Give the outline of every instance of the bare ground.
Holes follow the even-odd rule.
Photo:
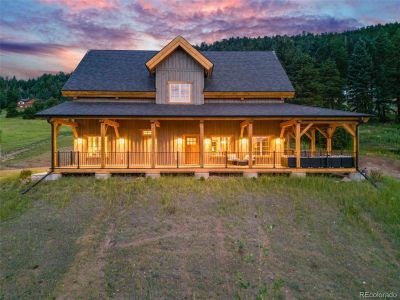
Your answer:
[[[365,155],[360,157],[360,165],[361,169],[365,168],[369,170],[378,170],[382,172],[382,173],[386,175],[391,176],[398,178],[400,178],[400,160],[398,160],[391,158],[379,156]]]
[[[17,274],[11,268],[18,260],[0,264],[9,276],[3,284],[19,298],[41,298],[45,296],[60,299],[102,299],[106,298],[129,299],[345,299],[357,298],[360,291],[399,290],[400,271],[394,247],[371,219],[368,228],[362,223],[348,221],[341,208],[334,202],[302,194],[301,189],[294,194],[285,189],[272,192],[268,185],[250,185],[254,181],[223,179],[211,179],[206,182],[193,181],[183,178],[172,181],[161,179],[157,182],[139,179],[136,185],[128,185],[129,179],[108,180],[95,188],[114,193],[104,195],[98,206],[81,189],[72,202],[57,210],[49,209],[45,202],[20,217],[0,227],[5,257],[13,257],[12,238],[23,236],[36,237],[29,245],[20,244],[21,255],[27,255],[24,249],[30,249],[34,259],[28,259],[28,272],[22,267]],[[48,280],[49,266],[58,260],[62,265],[45,294],[35,297],[37,280]],[[44,244],[36,241],[48,236],[47,227],[58,227]],[[24,283],[33,290],[28,294],[24,289]],[[70,181],[59,181],[59,185],[68,185]],[[42,253],[55,253],[47,258]],[[12,284],[12,278],[18,278],[16,284]]]

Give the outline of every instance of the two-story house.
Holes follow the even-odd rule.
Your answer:
[[[179,36],[159,51],[136,51],[94,50],[88,51],[63,88],[62,95],[74,99],[38,113],[39,117],[48,119],[52,127],[52,169],[59,173],[77,172],[98,173],[142,173],[155,174],[176,172],[199,173],[206,174],[210,172],[240,172],[246,174],[271,172],[356,172],[358,156],[358,125],[366,121],[369,115],[300,105],[290,104],[290,99],[295,96],[295,91],[274,51],[212,51],[200,52]],[[57,132],[61,125],[71,126],[74,134],[73,151],[57,151]],[[335,130],[342,126],[352,138],[353,146],[350,150],[332,149]],[[318,148],[316,141],[317,134],[324,138],[324,148]]]

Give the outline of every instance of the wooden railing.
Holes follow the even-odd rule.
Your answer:
[[[296,156],[294,150],[287,150],[283,152],[268,152],[261,154],[253,154],[251,162],[249,152],[204,152],[202,161],[200,156],[200,152],[154,152],[155,168],[211,168],[215,167],[220,168],[296,168]],[[102,158],[102,153],[98,152],[81,152],[69,151],[69,152],[56,152],[56,168],[102,168],[102,159],[104,160],[104,168],[151,168],[153,156],[151,152],[106,152]],[[355,153],[340,151],[334,151],[330,152],[322,151],[302,151],[300,157],[300,168],[351,168],[355,167]]]

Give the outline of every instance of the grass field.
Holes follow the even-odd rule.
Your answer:
[[[360,127],[360,148],[361,154],[384,156],[387,156],[393,158],[400,159],[400,124],[366,124],[361,126]]]
[[[29,147],[35,144],[49,143],[51,134],[51,129],[46,120],[27,120],[20,118],[5,118],[5,112],[0,114],[0,123],[1,137],[0,141],[1,145],[1,151],[6,153],[27,147]],[[61,127],[60,134],[63,135],[70,135],[70,129],[64,126],[65,127]]]
[[[163,177],[158,180],[146,180],[142,178],[120,177],[100,182],[90,177],[68,177],[56,182],[44,182],[24,197],[17,193],[27,185],[14,176],[0,181],[1,204],[0,209],[0,298],[32,299],[57,297],[71,299],[105,298],[136,299],[358,299],[360,291],[393,291],[399,293],[400,287],[400,181],[384,177],[381,182],[381,190],[376,190],[368,183],[343,182],[331,177],[288,178],[281,176],[265,177],[255,180],[230,177],[199,181],[185,177]]]

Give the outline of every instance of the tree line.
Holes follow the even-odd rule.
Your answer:
[[[250,38],[244,37],[226,39],[209,44],[205,43],[195,46],[200,50],[229,51],[274,50],[285,68],[296,90],[296,98],[293,102],[301,104],[337,109],[341,109],[374,114],[377,120],[384,122],[395,119],[400,123],[400,23],[395,23],[383,25],[369,26],[357,30],[340,33],[313,34],[309,33],[293,36],[282,36]]]
[[[5,78],[0,76],[0,110],[5,109],[7,117],[23,116],[25,118],[33,118],[35,113],[46,108],[53,106],[67,99],[61,96],[61,89],[69,77],[69,75],[61,72],[55,75],[49,74],[45,74],[35,79],[19,80],[14,77],[10,78]],[[25,99],[27,98],[34,98],[35,100],[33,107],[29,107],[22,111],[17,111],[17,102],[21,99]]]
[[[258,50],[275,50],[296,90],[296,99],[292,102],[302,104],[337,109],[341,109],[374,114],[377,120],[384,122],[395,119],[400,123],[400,23],[395,23],[383,25],[369,26],[356,30],[338,33],[313,34],[309,33],[293,36],[281,36],[250,38],[246,37],[226,39],[209,44],[205,43],[195,46],[198,50],[231,51]],[[61,73],[55,75],[45,74],[35,79],[21,80],[0,77],[0,109],[6,109],[9,117],[21,114],[16,109],[17,101],[21,98],[33,98],[38,99],[33,108],[28,108],[22,113],[25,118],[32,118],[35,112],[65,100],[61,95],[61,89],[70,75]]]

